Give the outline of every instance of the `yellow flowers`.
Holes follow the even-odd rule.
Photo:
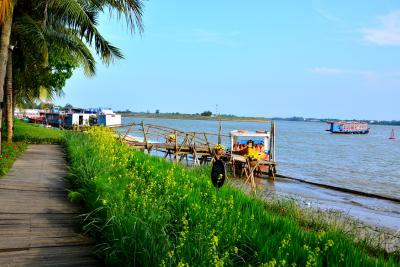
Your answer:
[[[256,155],[252,154],[248,154],[244,156],[250,161],[255,161],[259,160],[259,157]]]
[[[281,241],[281,245],[280,249],[284,249],[287,248],[291,240],[291,235],[289,235],[291,234],[287,235],[287,237]]]
[[[221,144],[216,144],[213,148],[213,150],[225,150],[225,147]]]
[[[326,244],[324,246],[324,251],[328,251],[329,249],[329,248],[333,247],[334,243],[333,240],[328,240]]]

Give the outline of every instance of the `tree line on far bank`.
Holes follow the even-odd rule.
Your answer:
[[[1,131],[4,119],[7,131],[7,142],[11,142],[13,135],[13,113],[17,104],[31,103],[39,99],[50,99],[58,95],[62,95],[66,80],[70,78],[74,69],[81,67],[87,76],[93,76],[96,72],[96,56],[105,64],[111,64],[114,60],[123,58],[122,52],[103,37],[98,27],[99,16],[104,12],[109,12],[112,17],[125,18],[127,24],[133,33],[143,31],[142,18],[143,5],[142,0],[65,0],[61,1],[53,0],[2,0],[0,4],[0,128]],[[0,134],[0,146],[2,142]]]

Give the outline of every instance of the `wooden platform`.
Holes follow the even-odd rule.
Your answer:
[[[68,201],[66,187],[63,180],[67,173],[66,161],[61,147],[54,145],[30,145],[26,152],[16,162],[8,175],[0,178],[0,266],[99,266],[103,265],[93,256],[93,241],[79,233],[80,229],[79,208]]]

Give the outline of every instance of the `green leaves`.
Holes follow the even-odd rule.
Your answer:
[[[68,194],[68,200],[69,198],[70,202],[75,203],[80,203],[83,199],[83,197],[81,193],[76,191],[70,191]]]
[[[14,82],[19,101],[31,101],[39,96],[44,87],[50,99],[55,95],[62,94],[62,89],[67,79],[71,77],[73,69],[81,66],[88,77],[95,75],[96,69],[96,62],[93,50],[104,64],[112,64],[115,60],[124,58],[122,52],[103,37],[98,28],[98,18],[101,13],[107,10],[111,15],[115,15],[119,18],[125,17],[133,32],[142,30],[142,0],[65,0],[61,1],[55,0],[19,0],[14,13],[14,21],[12,35],[12,39],[15,49],[13,54],[14,62]]]

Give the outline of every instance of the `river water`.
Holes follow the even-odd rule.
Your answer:
[[[320,122],[306,122],[276,121],[276,127],[277,137],[276,142],[277,170],[279,174],[324,184],[392,197],[400,199],[400,140],[388,140],[392,128],[400,135],[400,127],[371,125],[369,135],[337,135],[327,132],[328,125]],[[333,191],[312,186],[278,179],[275,183],[264,183],[267,191],[282,191],[288,194],[296,195],[312,203],[317,203],[319,207],[338,209],[358,218],[395,229],[400,226],[400,205],[389,201],[376,200]],[[140,122],[162,125],[185,131],[211,132],[216,133],[218,129],[218,122],[214,121],[139,118],[123,117],[123,123]],[[250,122],[222,121],[222,128],[223,134],[228,135],[231,130],[239,129],[254,130],[269,130],[270,123]],[[223,144],[229,147],[229,138],[223,138]],[[381,218],[371,218],[377,216]]]

